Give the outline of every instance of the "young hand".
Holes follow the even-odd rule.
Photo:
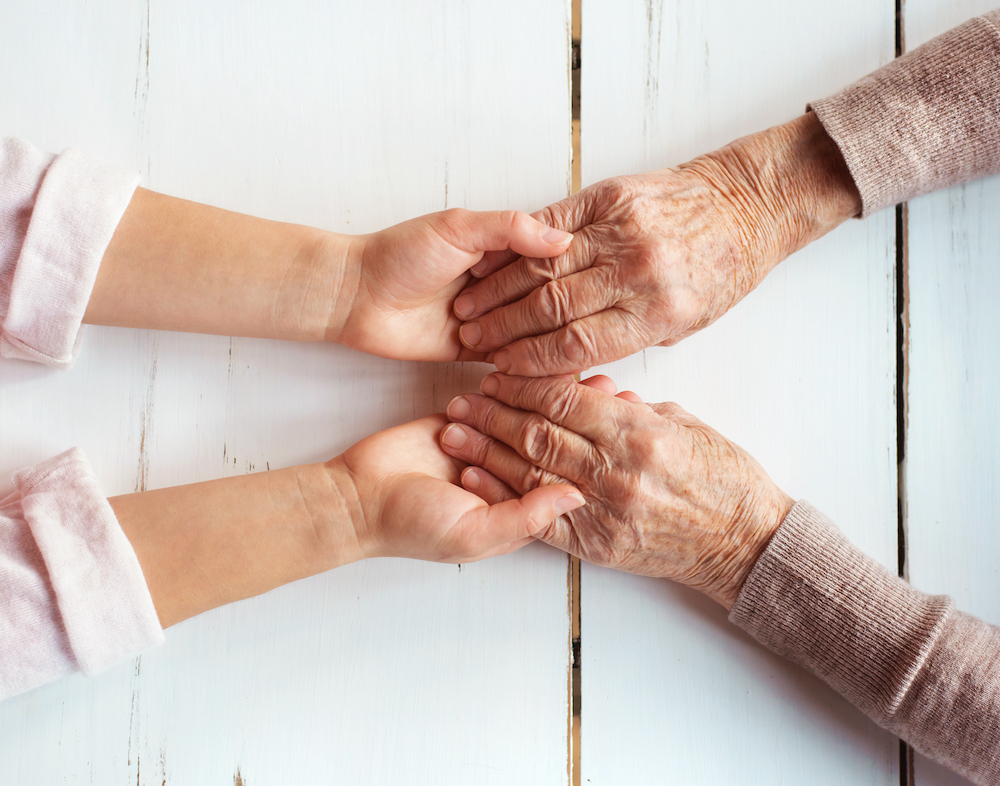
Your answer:
[[[564,253],[573,236],[548,226],[520,211],[477,212],[454,209],[410,220],[377,233],[354,239],[342,290],[340,306],[326,337],[368,353],[397,359],[434,361],[483,360],[486,354],[464,348],[457,334],[461,321],[453,312],[454,300],[471,278],[467,270],[480,263],[486,251],[510,250],[518,254],[546,257]]]

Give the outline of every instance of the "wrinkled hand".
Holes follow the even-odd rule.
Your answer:
[[[586,506],[558,518],[535,537],[594,564],[650,576],[669,578],[702,591],[730,609],[757,558],[793,503],[747,453],[673,403],[645,405],[631,392],[614,396],[614,383],[602,376],[581,384],[566,378],[530,378],[493,374],[483,380],[483,394],[456,397],[448,406],[448,416],[454,423],[441,432],[441,445],[447,453],[472,465],[462,476],[463,485],[491,503],[513,499],[551,483],[572,483],[585,494]]]
[[[509,249],[519,254],[542,255],[563,253],[572,236],[546,226],[521,211],[476,212],[454,209],[410,220],[377,233],[354,239],[343,287],[350,301],[337,309],[337,315],[326,337],[369,353],[397,359],[438,361],[483,360],[484,354],[463,348],[457,335],[460,321],[452,312],[453,301],[470,279],[468,269],[481,261],[485,252]]]
[[[547,258],[491,253],[472,272],[484,280],[473,282],[455,302],[455,314],[467,322],[461,329],[462,343],[472,351],[487,353],[500,371],[531,376],[576,372],[627,356],[652,345],[671,345],[714,322],[755,288],[779,261],[860,211],[860,198],[837,148],[810,113],[790,123],[741,140],[677,168],[602,181],[535,214],[543,223],[575,233],[573,243],[564,255]]]
[[[376,434],[358,443],[328,465],[334,480],[349,503],[362,558],[392,556],[446,562],[469,562],[513,551],[534,540],[534,535],[563,513],[585,503],[578,491],[565,485],[541,488],[520,498],[489,504],[458,485],[463,463],[443,453],[437,443],[437,435],[448,420],[439,414]]]

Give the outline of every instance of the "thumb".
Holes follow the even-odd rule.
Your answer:
[[[535,258],[547,258],[560,255],[566,251],[572,239],[572,234],[546,225],[522,211],[494,211],[478,212],[463,210],[454,210],[441,214],[443,221],[442,233],[453,245],[471,253],[510,250],[520,255]]]
[[[490,533],[490,539],[497,543],[507,543],[535,536],[544,530],[558,517],[584,505],[585,500],[580,492],[568,484],[552,484],[538,487],[518,499],[513,499],[477,509],[469,514],[481,518],[478,528]]]

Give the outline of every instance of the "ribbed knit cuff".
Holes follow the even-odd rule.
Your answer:
[[[906,54],[840,92],[810,105],[828,134],[840,148],[864,202],[861,217],[919,195],[1000,172],[1000,9],[973,19]]]
[[[73,150],[67,150],[52,161],[46,173],[33,208],[25,239],[14,272],[7,312],[0,336],[0,355],[36,361],[60,368],[71,366],[78,351],[82,322],[105,250],[139,183],[138,174],[102,163]]]
[[[52,459],[18,473],[14,477],[25,517],[44,560],[73,654],[83,674],[94,675],[113,665],[163,641],[163,633],[137,557],[91,471],[82,452],[75,448]]]
[[[828,519],[805,501],[798,502],[790,511],[746,580],[729,619],[767,647],[814,672],[881,725],[887,725],[896,712],[954,608],[951,599],[918,592],[852,545]]]

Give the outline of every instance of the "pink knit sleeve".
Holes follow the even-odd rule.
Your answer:
[[[1000,9],[972,19],[915,49],[828,98],[812,102],[812,109],[843,155],[863,200],[862,217],[910,198],[1000,172]]]
[[[78,349],[82,321],[103,255],[139,182],[138,174],[104,164],[71,149],[55,157],[14,138],[0,140],[0,355],[41,362],[56,367],[67,367],[73,363]]]
[[[78,670],[91,676],[162,641],[164,636],[137,558],[80,450],[74,449],[15,475],[15,492],[0,502],[0,632],[0,701]]]

